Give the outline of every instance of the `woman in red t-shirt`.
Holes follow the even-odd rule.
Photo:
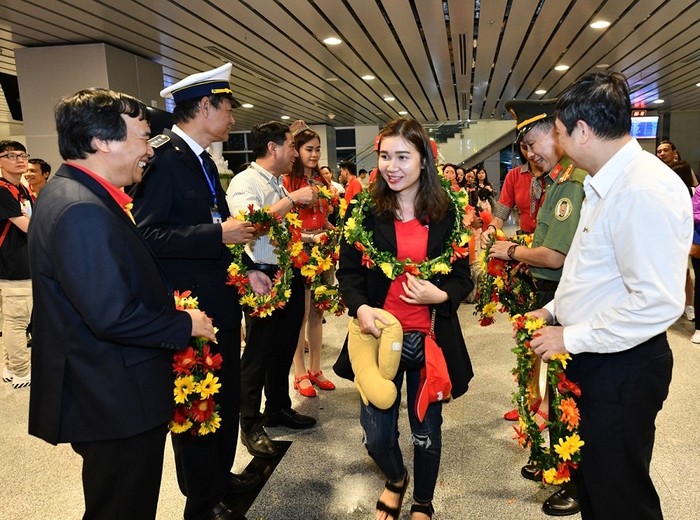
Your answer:
[[[420,124],[413,119],[396,119],[380,132],[378,143],[378,175],[371,187],[362,225],[373,245],[386,263],[410,261],[416,265],[438,257],[453,246],[451,242],[453,230],[463,210],[455,208],[438,175],[429,138]],[[454,258],[448,271],[423,280],[405,271],[396,277],[387,275],[377,262],[367,262],[365,244],[343,240],[341,244],[338,277],[342,294],[350,315],[357,318],[360,331],[378,338],[381,334],[375,320],[386,323],[379,308],[389,312],[401,323],[404,334],[404,350],[422,351],[422,342],[413,339],[430,332],[433,315],[436,342],[442,349],[452,385],[452,397],[456,398],[465,393],[473,373],[457,314],[460,302],[472,289],[468,258]],[[406,386],[408,416],[413,440],[413,502],[410,520],[428,520],[433,516],[432,502],[438,476],[442,447],[442,401],[428,402],[419,398],[425,366],[418,355],[402,362],[393,381],[400,396],[402,385]],[[399,413],[402,409],[399,396],[391,407],[385,410],[368,403],[360,402],[360,421],[363,428],[365,448],[387,479],[376,506],[376,518],[396,520],[401,516],[401,506],[409,481],[409,475],[398,440]],[[334,367],[337,374],[345,378],[354,379],[346,343]],[[421,402],[428,405],[422,418],[418,409]]]
[[[307,286],[305,293],[305,313],[294,358],[294,386],[301,395],[307,397],[317,396],[314,384],[323,390],[333,390],[336,386],[325,377],[320,368],[320,359],[322,343],[322,325],[323,313],[318,311],[312,304],[310,291]],[[331,187],[321,173],[319,163],[321,152],[320,137],[302,121],[297,121],[290,127],[299,156],[293,165],[292,171],[284,176],[283,183],[286,189],[291,192],[309,185]],[[302,238],[309,250],[312,245],[319,242],[325,231],[332,227],[328,220],[330,206],[328,201],[319,197],[314,203],[297,209],[302,225]],[[309,369],[305,366],[304,351],[308,339]],[[333,270],[324,273],[323,275],[334,276]]]

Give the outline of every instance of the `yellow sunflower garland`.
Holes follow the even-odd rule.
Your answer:
[[[443,188],[448,195],[455,210],[454,224],[452,232],[448,238],[442,254],[434,258],[426,260],[420,263],[413,262],[410,258],[400,262],[391,252],[379,250],[374,246],[372,232],[364,229],[364,220],[370,207],[371,195],[369,190],[362,190],[352,202],[353,206],[349,217],[345,220],[343,233],[346,240],[362,253],[361,265],[369,268],[380,269],[391,281],[403,273],[409,273],[421,279],[428,279],[437,274],[448,274],[452,269],[451,264],[458,258],[468,258],[469,253],[468,246],[471,232],[464,222],[466,214],[469,208],[467,194],[463,190],[455,191],[451,190],[446,179],[440,178]]]
[[[221,421],[219,413],[219,406],[215,401],[214,396],[218,393],[221,386],[219,378],[214,375],[215,371],[221,369],[222,359],[220,354],[212,354],[210,346],[207,339],[202,337],[193,337],[189,346],[174,355],[172,367],[176,376],[173,390],[175,406],[172,418],[169,423],[169,428],[172,433],[177,434],[188,432],[195,436],[202,436],[215,431],[220,427]],[[191,296],[190,290],[182,293],[174,292],[176,309],[198,309],[198,304],[197,298]]]
[[[256,210],[250,205],[247,213],[241,211],[235,218],[251,222],[255,228],[255,236],[268,234],[275,249],[278,260],[279,269],[272,281],[272,289],[268,294],[258,295],[252,290],[247,274],[248,270],[242,260],[245,249],[245,244],[237,244],[229,246],[233,259],[228,269],[228,277],[227,284],[237,286],[241,305],[250,308],[252,317],[265,317],[271,315],[276,309],[284,307],[291,294],[292,266],[302,267],[300,254],[303,250],[303,245],[301,239],[301,222],[295,212],[287,213],[283,219],[269,212],[267,207]]]
[[[321,312],[327,311],[338,316],[342,315],[345,311],[346,307],[342,298],[336,281],[329,283],[328,277],[323,274],[332,270],[338,262],[340,239],[342,235],[342,221],[347,204],[344,199],[340,199],[337,194],[333,195],[326,186],[318,186],[318,197],[328,200],[336,216],[336,222],[341,223],[336,227],[325,231],[319,243],[313,245],[309,255],[303,250],[296,259],[300,266],[301,273],[305,278],[310,289],[311,297],[314,307]]]
[[[478,316],[481,326],[491,325],[494,321],[494,317],[497,311],[506,313],[511,317],[517,314],[524,314],[534,309],[537,302],[532,279],[525,265],[516,261],[507,261],[495,258],[488,258],[491,245],[497,241],[508,240],[529,248],[532,243],[532,235],[523,234],[510,238],[506,238],[502,231],[498,230],[489,246],[482,250],[479,259],[481,270],[476,292],[474,315]]]
[[[545,325],[544,320],[518,315],[511,317],[515,334],[516,346],[511,350],[516,354],[517,364],[513,371],[518,383],[518,388],[513,398],[519,413],[519,425],[514,427],[516,433],[515,438],[519,445],[530,450],[530,460],[541,473],[543,483],[559,485],[570,480],[570,470],[577,468],[581,458],[580,448],[585,443],[579,436],[578,429],[580,417],[578,408],[574,397],[580,397],[581,391],[577,384],[567,379],[564,371],[570,354],[554,355],[548,363],[547,378],[552,394],[549,417],[545,419],[544,427],[548,429],[553,449],[547,447],[540,425],[536,421],[537,411],[532,409],[530,405],[533,401],[531,383],[535,362],[537,357],[530,347],[530,341],[537,331]]]

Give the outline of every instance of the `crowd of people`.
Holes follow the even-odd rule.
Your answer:
[[[197,363],[216,367],[216,381],[198,382],[189,391],[214,393],[218,421],[208,432],[171,434],[179,488],[186,498],[185,520],[244,520],[236,497],[262,484],[260,474],[232,474],[238,439],[251,455],[268,460],[281,456],[265,427],[314,428],[318,420],[293,409],[290,390],[310,399],[336,386],[322,370],[323,311],[315,306],[310,280],[266,230],[240,216],[262,210],[279,222],[298,220],[302,251],[309,257],[317,245],[338,240],[339,263],[320,275],[338,286],[353,324],[334,365],[336,375],[354,382],[363,362],[356,353],[399,329],[401,348],[374,363],[397,397],[382,404],[361,390],[360,418],[366,451],[387,479],[376,503],[376,520],[398,519],[412,481],[411,520],[431,519],[442,449],[442,404],[466,393],[474,373],[457,311],[474,287],[473,258],[464,240],[473,229],[472,248],[488,248],[489,258],[519,262],[530,271],[538,302],[529,314],[547,323],[530,343],[543,364],[556,356],[571,355],[566,375],[580,386],[582,461],[565,484],[542,504],[546,515],[563,516],[581,512],[583,519],[662,519],[661,506],[649,474],[656,416],[668,392],[673,362],[665,331],[682,314],[697,321],[692,343],[700,343],[700,326],[694,313],[700,299],[687,266],[695,225],[700,224],[700,202],[694,173],[669,141],[660,142],[655,158],[629,136],[631,106],[626,78],[614,73],[590,73],[571,85],[556,100],[514,100],[505,105],[515,119],[522,164],[508,172],[499,195],[482,166],[438,165],[434,144],[418,121],[402,117],[387,124],[376,138],[377,168],[370,173],[343,161],[338,184],[328,166],[321,166],[321,137],[301,120],[290,126],[273,120],[253,127],[250,139],[254,160],[223,189],[207,147],[228,137],[238,103],[229,84],[231,64],[188,77],[160,92],[174,101],[174,126],[151,140],[146,105],[131,96],[105,89],[87,89],[62,99],[55,108],[59,150],[64,162],[47,183],[52,168],[15,141],[0,141],[0,219],[5,222],[0,240],[0,287],[3,312],[4,380],[16,388],[31,387],[28,432],[53,444],[68,443],[83,458],[84,519],[155,518],[167,435],[173,419],[173,366],[188,375]],[[240,289],[229,281],[232,270],[244,269],[251,297],[276,297],[282,302],[271,312],[254,312],[239,301]],[[493,238],[517,209],[519,233],[534,234],[531,247]],[[399,446],[398,416],[406,409],[413,447],[412,475]],[[341,198],[349,204],[344,235],[335,234]],[[175,291],[196,296],[198,309],[176,306]],[[549,395],[544,387],[528,406],[547,412]],[[541,482],[541,468],[529,463],[520,470],[523,477]],[[208,341],[201,358],[190,352],[192,336]],[[203,399],[196,404],[200,415],[215,405]],[[651,232],[659,242],[651,249],[643,238]],[[693,271],[700,267],[700,254],[692,257]],[[241,350],[241,324],[245,323],[245,348]],[[243,248],[239,266],[232,251]],[[408,403],[400,404],[404,384]],[[517,421],[517,410],[503,416]]]

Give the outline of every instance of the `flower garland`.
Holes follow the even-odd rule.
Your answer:
[[[497,241],[508,240],[527,247],[531,247],[532,241],[532,235],[523,234],[510,238],[506,238],[502,231],[498,229],[489,247],[483,249],[479,258],[479,264],[481,271],[476,294],[474,315],[479,316],[480,326],[487,326],[492,324],[497,311],[508,313],[511,317],[517,314],[524,314],[535,308],[537,301],[534,286],[526,267],[521,262],[492,258],[488,258],[491,245]]]
[[[239,220],[247,220],[255,226],[254,236],[269,235],[277,255],[279,269],[272,281],[272,287],[269,293],[262,295],[256,294],[250,285],[247,274],[248,270],[242,260],[245,248],[245,244],[237,244],[228,246],[234,258],[229,266],[227,284],[237,286],[241,305],[251,309],[251,317],[269,317],[275,309],[284,307],[291,294],[292,266],[301,267],[303,258],[299,256],[303,251],[303,245],[301,241],[301,222],[296,213],[287,213],[283,219],[268,211],[267,207],[255,210],[253,205],[249,205],[247,214],[242,210],[234,217]]]
[[[362,190],[353,201],[354,206],[349,217],[344,224],[344,236],[346,240],[362,253],[361,264],[366,267],[380,269],[388,278],[392,280],[404,273],[409,273],[421,279],[427,279],[437,274],[448,274],[452,269],[451,264],[457,259],[469,257],[468,244],[472,233],[465,223],[465,217],[471,208],[468,204],[467,195],[464,191],[454,191],[450,189],[448,180],[440,178],[442,185],[449,197],[455,210],[455,221],[451,235],[447,238],[443,253],[436,257],[417,264],[409,258],[401,262],[391,252],[378,250],[373,243],[372,232],[364,229],[364,220],[370,207],[371,195],[369,190]]]
[[[530,461],[541,472],[543,483],[559,485],[570,480],[570,470],[577,468],[581,460],[580,448],[585,444],[578,434],[580,415],[574,396],[580,397],[581,391],[577,384],[567,379],[564,371],[567,363],[571,358],[569,354],[558,354],[551,357],[547,369],[547,380],[552,394],[549,417],[545,419],[544,427],[548,428],[553,449],[546,447],[541,428],[536,421],[537,411],[530,408],[533,400],[533,390],[530,386],[534,367],[537,357],[530,347],[530,341],[537,331],[545,325],[544,320],[518,315],[511,317],[515,333],[516,345],[512,350],[516,355],[517,364],[513,371],[519,386],[513,397],[519,412],[519,425],[514,427],[516,433],[514,437],[520,446],[530,449]]]
[[[174,355],[172,367],[176,376],[173,390],[175,406],[172,418],[169,423],[169,430],[175,434],[181,434],[189,431],[193,436],[202,436],[214,432],[220,427],[221,419],[219,412],[220,406],[215,403],[214,395],[218,393],[221,386],[219,378],[214,375],[215,371],[220,369],[222,364],[222,358],[220,354],[212,354],[210,345],[205,337],[193,337],[190,346]],[[177,290],[174,295],[177,310],[198,309],[198,299],[191,296],[191,291],[186,291],[180,294]]]
[[[301,272],[310,288],[310,293],[314,307],[321,312],[327,311],[338,316],[342,315],[345,311],[346,307],[340,293],[337,282],[327,283],[327,277],[322,275],[329,271],[337,264],[339,256],[339,241],[342,234],[342,224],[336,227],[325,231],[321,238],[319,243],[313,245],[310,255],[302,250],[297,261],[301,264]],[[318,198],[327,200],[337,216],[337,222],[342,222],[341,211],[343,215],[347,205],[344,199],[340,199],[337,194],[333,194],[326,186],[318,186]]]

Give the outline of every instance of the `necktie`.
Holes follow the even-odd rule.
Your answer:
[[[542,195],[543,190],[542,187],[542,179],[533,175],[531,180],[530,191],[530,214],[533,215],[536,213],[537,205]]]
[[[217,209],[218,205],[216,190],[216,182],[218,175],[218,170],[214,162],[208,152],[205,149],[200,155],[204,169],[205,177],[211,193],[213,202],[213,207]]]
[[[218,175],[218,170],[214,162],[208,152],[205,149],[200,155],[204,169],[206,175],[211,182],[215,180]]]

